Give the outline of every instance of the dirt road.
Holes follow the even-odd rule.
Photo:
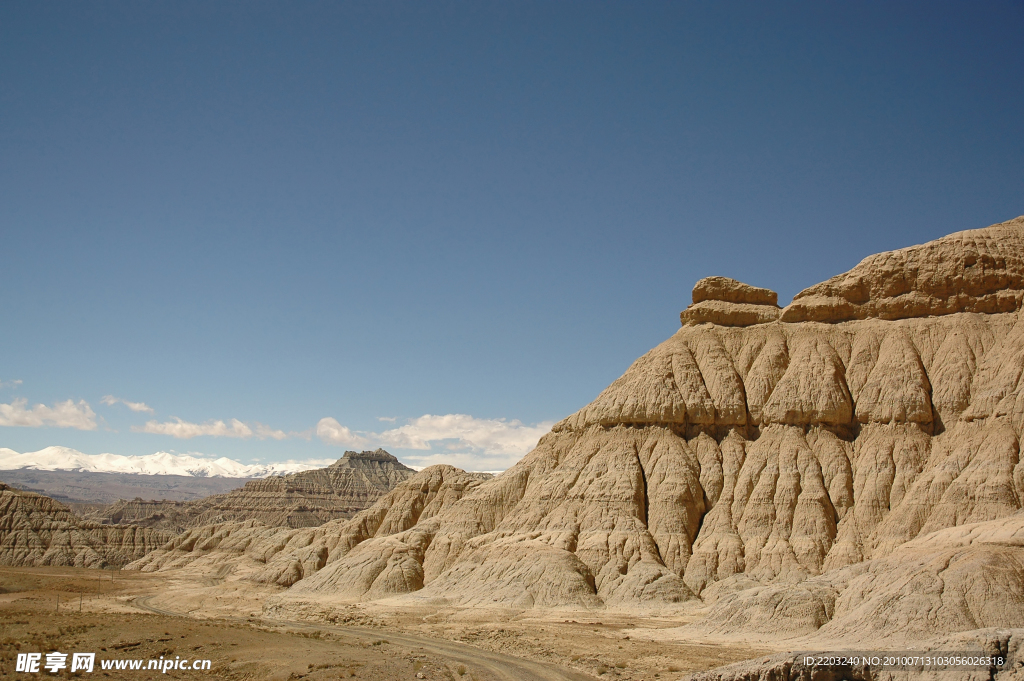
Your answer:
[[[489,651],[454,642],[390,631],[385,633],[379,630],[348,626],[338,626],[266,619],[261,619],[261,624],[304,631],[329,632],[335,636],[352,639],[357,642],[367,642],[378,641],[384,636],[393,643],[419,649],[486,670],[497,679],[512,681],[594,681],[594,677],[572,670]],[[188,617],[187,613],[175,612],[151,605],[152,596],[139,596],[132,601],[138,608],[159,615],[179,617]],[[243,618],[223,618],[229,621],[246,622]]]

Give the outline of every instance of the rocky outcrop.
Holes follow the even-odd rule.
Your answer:
[[[777,306],[778,298],[777,293],[768,289],[756,287],[726,277],[712,276],[700,280],[695,284],[692,294],[692,303],[697,304],[705,301],[714,300],[739,304],[768,305]]]
[[[695,285],[692,295],[692,304],[680,314],[682,325],[708,323],[726,326],[748,326],[776,321],[781,316],[781,311],[777,304],[777,294],[770,290],[751,286],[729,278],[715,276],[702,279]]]
[[[818,639],[855,641],[872,645],[898,645],[927,638],[938,632],[964,631],[990,627],[1024,627],[1024,512],[1006,518],[942,529],[905,544],[881,558],[864,561],[796,583],[759,584],[736,576],[709,588],[704,600],[712,605],[705,624],[700,627],[703,633],[728,633],[742,631],[773,636],[816,635]]]
[[[131,526],[113,527],[82,521],[66,507],[50,498],[33,493],[20,491],[0,482],[0,564],[14,566],[69,566],[95,568],[124,565],[165,544],[173,535],[167,532]]]
[[[1024,426],[1024,322],[1015,311],[896,307],[902,288],[876,289],[859,305],[874,312],[862,319],[750,325],[688,324],[641,358],[590,404],[557,424],[521,462],[493,480],[467,488],[434,514],[368,531],[333,523],[300,548],[293,537],[261,579],[291,586],[287,598],[362,600],[401,596],[475,606],[662,608],[699,597],[712,607],[723,631],[770,630],[791,635],[822,631],[857,639],[875,627],[889,635],[919,639],[936,630],[957,631],[989,626],[1021,626],[1024,580],[1017,524],[1024,499],[1024,467],[1018,447]],[[1024,219],[864,261],[901,264],[929,299],[940,300],[936,273],[921,263],[956,261],[956,243],[1002,259],[977,259],[973,265],[1008,273],[1024,255]],[[728,297],[768,307],[766,295],[727,281],[700,284],[697,304]],[[1004,293],[987,291],[973,273],[964,274],[944,300],[1004,300]],[[967,544],[956,538],[980,524],[1003,539]],[[879,282],[895,273],[858,265],[861,281]],[[185,545],[166,555],[167,564],[194,559]],[[147,557],[139,566],[158,569],[165,558]],[[878,317],[882,310],[904,310],[894,319]]]
[[[82,516],[87,520],[109,525],[131,524],[142,527],[153,527],[175,532],[179,532],[191,525],[199,514],[195,510],[201,505],[197,502],[191,502],[160,500],[149,500],[138,497],[131,500],[122,499]]]
[[[968,312],[992,314],[1018,311],[1024,299],[1024,216],[986,228],[959,232],[925,244],[870,256],[850,271],[801,291],[783,313],[782,320],[788,322],[814,321],[829,322],[868,318],[897,319]]]
[[[226,494],[216,495],[189,502],[152,501],[139,498],[119,501],[99,513],[88,516],[92,520],[115,525],[124,523],[179,532],[189,528],[231,521],[256,520],[267,525],[297,528],[318,526],[335,519],[348,518],[368,507],[398,484],[416,473],[386,451],[379,449],[360,453],[346,452],[337,462],[326,468],[249,481],[242,487]]]
[[[450,466],[439,465],[428,468],[399,484],[370,507],[348,520],[334,520],[318,527],[296,529],[280,526],[276,527],[254,520],[221,523],[194,528],[185,532],[160,549],[149,554],[127,567],[144,571],[185,567],[220,569],[226,563],[239,567],[247,579],[260,583],[288,586],[345,557],[350,550],[365,541],[405,531],[422,521],[428,522],[492,476],[485,473],[468,473]]]

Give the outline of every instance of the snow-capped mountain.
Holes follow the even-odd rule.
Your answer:
[[[266,477],[325,467],[334,462],[328,459],[261,464],[246,464],[224,457],[212,459],[161,452],[143,456],[126,456],[107,453],[94,455],[89,455],[67,447],[51,446],[35,452],[20,453],[6,448],[0,448],[0,470],[31,469],[53,471],[72,471],[137,474],[148,475],[179,475],[201,477],[222,477],[241,478]]]

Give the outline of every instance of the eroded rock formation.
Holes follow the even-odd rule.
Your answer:
[[[814,321],[832,322],[868,318],[897,319],[964,312],[995,313],[1014,312],[1020,309],[1024,294],[1024,216],[986,228],[955,233],[925,244],[870,256],[851,270],[807,289],[798,294],[783,313],[782,320],[787,322]]]
[[[389,525],[370,521],[391,512],[392,495],[348,523],[332,523],[311,533],[247,538],[255,528],[234,525],[197,530],[205,541],[225,542],[234,535],[255,564],[254,578],[286,586],[290,598],[370,599],[408,595],[466,605],[660,607],[702,596],[726,629],[863,632],[868,625],[918,638],[937,626],[952,632],[990,626],[1023,626],[1024,562],[1019,540],[1024,479],[1018,448],[1024,422],[1024,322],[1018,314],[1024,283],[1024,217],[868,259],[846,274],[806,290],[779,316],[772,293],[718,277],[700,282],[678,332],[638,360],[590,404],[557,424],[521,462],[492,481],[467,486],[435,512]],[[149,570],[213,557],[187,541],[135,564]],[[753,322],[738,308],[723,307],[725,318],[702,317],[705,303],[774,309]],[[413,488],[437,473],[429,469],[406,483]],[[1004,539],[966,542],[960,533]]]
[[[379,449],[374,451],[346,452],[342,458],[326,468],[249,481],[242,487],[226,494],[214,495],[191,502],[154,501],[140,499],[122,500],[93,515],[88,519],[110,524],[131,524],[180,532],[189,528],[230,521],[256,520],[267,525],[296,528],[317,526],[335,519],[348,518],[371,505],[399,483],[411,477],[416,471],[402,464],[388,452]]]
[[[14,566],[69,566],[95,568],[123,565],[142,556],[164,544],[173,537],[171,533],[132,526],[114,527],[82,521],[65,506],[47,497],[15,489],[0,482],[0,564]]]
[[[370,507],[348,520],[336,520],[314,528],[273,527],[256,520],[229,522],[198,527],[188,530],[166,545],[132,564],[129,568],[147,571],[185,567],[220,569],[226,563],[231,563],[254,582],[289,586],[345,556],[351,549],[374,537],[384,537],[407,530],[420,522],[428,522],[492,476],[481,473],[468,473],[450,466],[439,465],[430,467],[401,483]],[[379,576],[379,572],[370,578],[371,583]]]
[[[692,295],[692,304],[680,314],[682,325],[704,323],[711,323],[726,326],[747,326],[775,321],[780,317],[781,311],[777,304],[777,294],[773,291],[748,285],[729,278],[715,276],[702,279],[695,285]]]

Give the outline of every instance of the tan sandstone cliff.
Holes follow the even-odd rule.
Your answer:
[[[275,566],[290,564],[290,598],[363,600],[399,596],[437,598],[460,605],[658,607],[702,597],[712,610],[707,620],[728,631],[767,629],[793,634],[828,630],[868,638],[876,625],[888,635],[912,637],[992,627],[1024,627],[1024,467],[1018,453],[1024,418],[1024,325],[1019,312],[1024,291],[1024,217],[987,228],[958,233],[927,244],[869,257],[849,272],[803,291],[781,311],[772,292],[718,277],[700,281],[678,332],[639,359],[590,404],[557,424],[521,462],[493,480],[477,484],[430,516],[364,531],[353,526],[386,511],[379,504],[349,522],[326,525],[299,547],[294,535],[273,541],[249,527],[200,528],[211,537],[253,531],[244,552],[254,561],[253,578],[275,581]],[[149,570],[215,557],[197,538],[134,564]],[[406,484],[435,475],[429,468]]]
[[[63,505],[47,497],[15,489],[0,482],[0,565],[19,566],[70,566],[96,568],[124,565],[165,544],[174,535],[168,532],[131,526],[113,527],[83,521]]]

